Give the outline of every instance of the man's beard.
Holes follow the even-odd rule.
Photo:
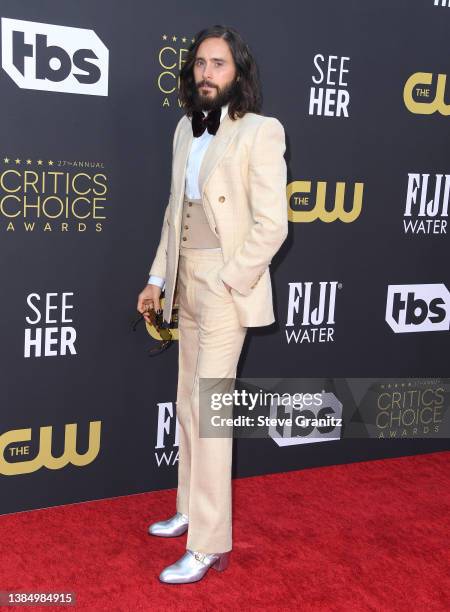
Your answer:
[[[205,95],[200,93],[200,89],[198,85],[195,87],[194,102],[195,110],[199,111],[203,110],[207,111],[222,107],[227,104],[236,96],[237,88],[237,82],[235,78],[232,82],[221,89],[216,88],[217,93],[214,98],[207,94]]]

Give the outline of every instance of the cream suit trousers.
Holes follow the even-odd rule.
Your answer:
[[[179,423],[179,461],[178,468],[177,511],[188,515],[189,522],[186,548],[206,553],[226,552],[232,549],[232,491],[231,487],[232,437],[199,437],[199,379],[204,377],[211,378],[235,378],[237,366],[247,328],[240,325],[232,297],[218,274],[224,263],[222,250],[207,248],[186,248],[181,243],[178,274],[178,309],[179,355],[177,397],[177,416]]]

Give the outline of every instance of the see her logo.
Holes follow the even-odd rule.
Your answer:
[[[64,292],[60,295],[56,293],[45,293],[42,298],[38,293],[32,293],[27,296],[27,304],[31,312],[25,319],[29,326],[25,328],[24,357],[58,356],[70,354],[77,355],[75,344],[77,335],[74,327],[66,324],[73,322],[69,311],[73,309],[69,296],[73,296],[73,292]]]

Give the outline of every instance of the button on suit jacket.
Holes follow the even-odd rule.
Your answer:
[[[243,117],[232,120],[227,114],[223,119],[204,156],[199,174],[199,186],[206,215],[212,231],[218,236],[225,261],[218,275],[231,287],[231,292],[241,325],[247,327],[265,326],[274,322],[273,295],[269,267],[272,259],[286,238],[288,231],[288,204],[286,194],[287,171],[284,155],[286,149],[284,128],[278,119],[247,112]],[[174,132],[170,198],[165,210],[160,240],[149,274],[166,278],[163,311],[163,320],[170,322],[177,281],[183,199],[185,190],[186,165],[193,137],[191,119],[184,115],[179,121]]]

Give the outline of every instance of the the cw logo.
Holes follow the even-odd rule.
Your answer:
[[[77,441],[77,423],[65,424],[65,442],[63,455],[55,458],[52,454],[52,426],[45,426],[40,428],[39,452],[35,458],[21,461],[11,462],[5,457],[5,450],[10,444],[21,443],[20,447],[15,446],[9,449],[10,457],[22,457],[28,455],[30,447],[22,444],[31,441],[32,433],[31,428],[13,430],[3,433],[0,437],[0,474],[8,476],[35,472],[42,467],[55,470],[63,468],[69,463],[81,467],[93,462],[99,453],[100,445],[101,421],[92,421],[89,426],[89,447],[85,454],[78,454],[76,449]]]
[[[303,181],[293,181],[287,185],[287,199],[289,203],[288,212],[288,217],[291,222],[312,222],[318,219],[324,222],[329,223],[339,219],[343,222],[348,223],[352,222],[359,217],[362,207],[363,190],[364,184],[355,182],[353,192],[353,206],[351,210],[347,211],[344,210],[345,189],[346,185],[344,182],[337,182],[336,184],[333,210],[329,211],[325,209],[327,183],[324,181],[318,181],[316,190],[315,201],[312,209],[299,211],[291,209],[291,197],[296,205],[306,205],[310,204],[310,198],[312,190],[312,182],[305,180]]]
[[[432,84],[433,73],[418,72],[411,75],[406,82],[404,88],[403,97],[406,108],[412,113],[429,115],[437,112],[445,116],[450,115],[450,105],[444,103],[446,83],[446,74],[437,74],[436,94],[433,100],[430,99],[430,89],[428,86]],[[416,102],[413,98],[413,89],[418,86],[417,95],[427,100],[423,102]]]

